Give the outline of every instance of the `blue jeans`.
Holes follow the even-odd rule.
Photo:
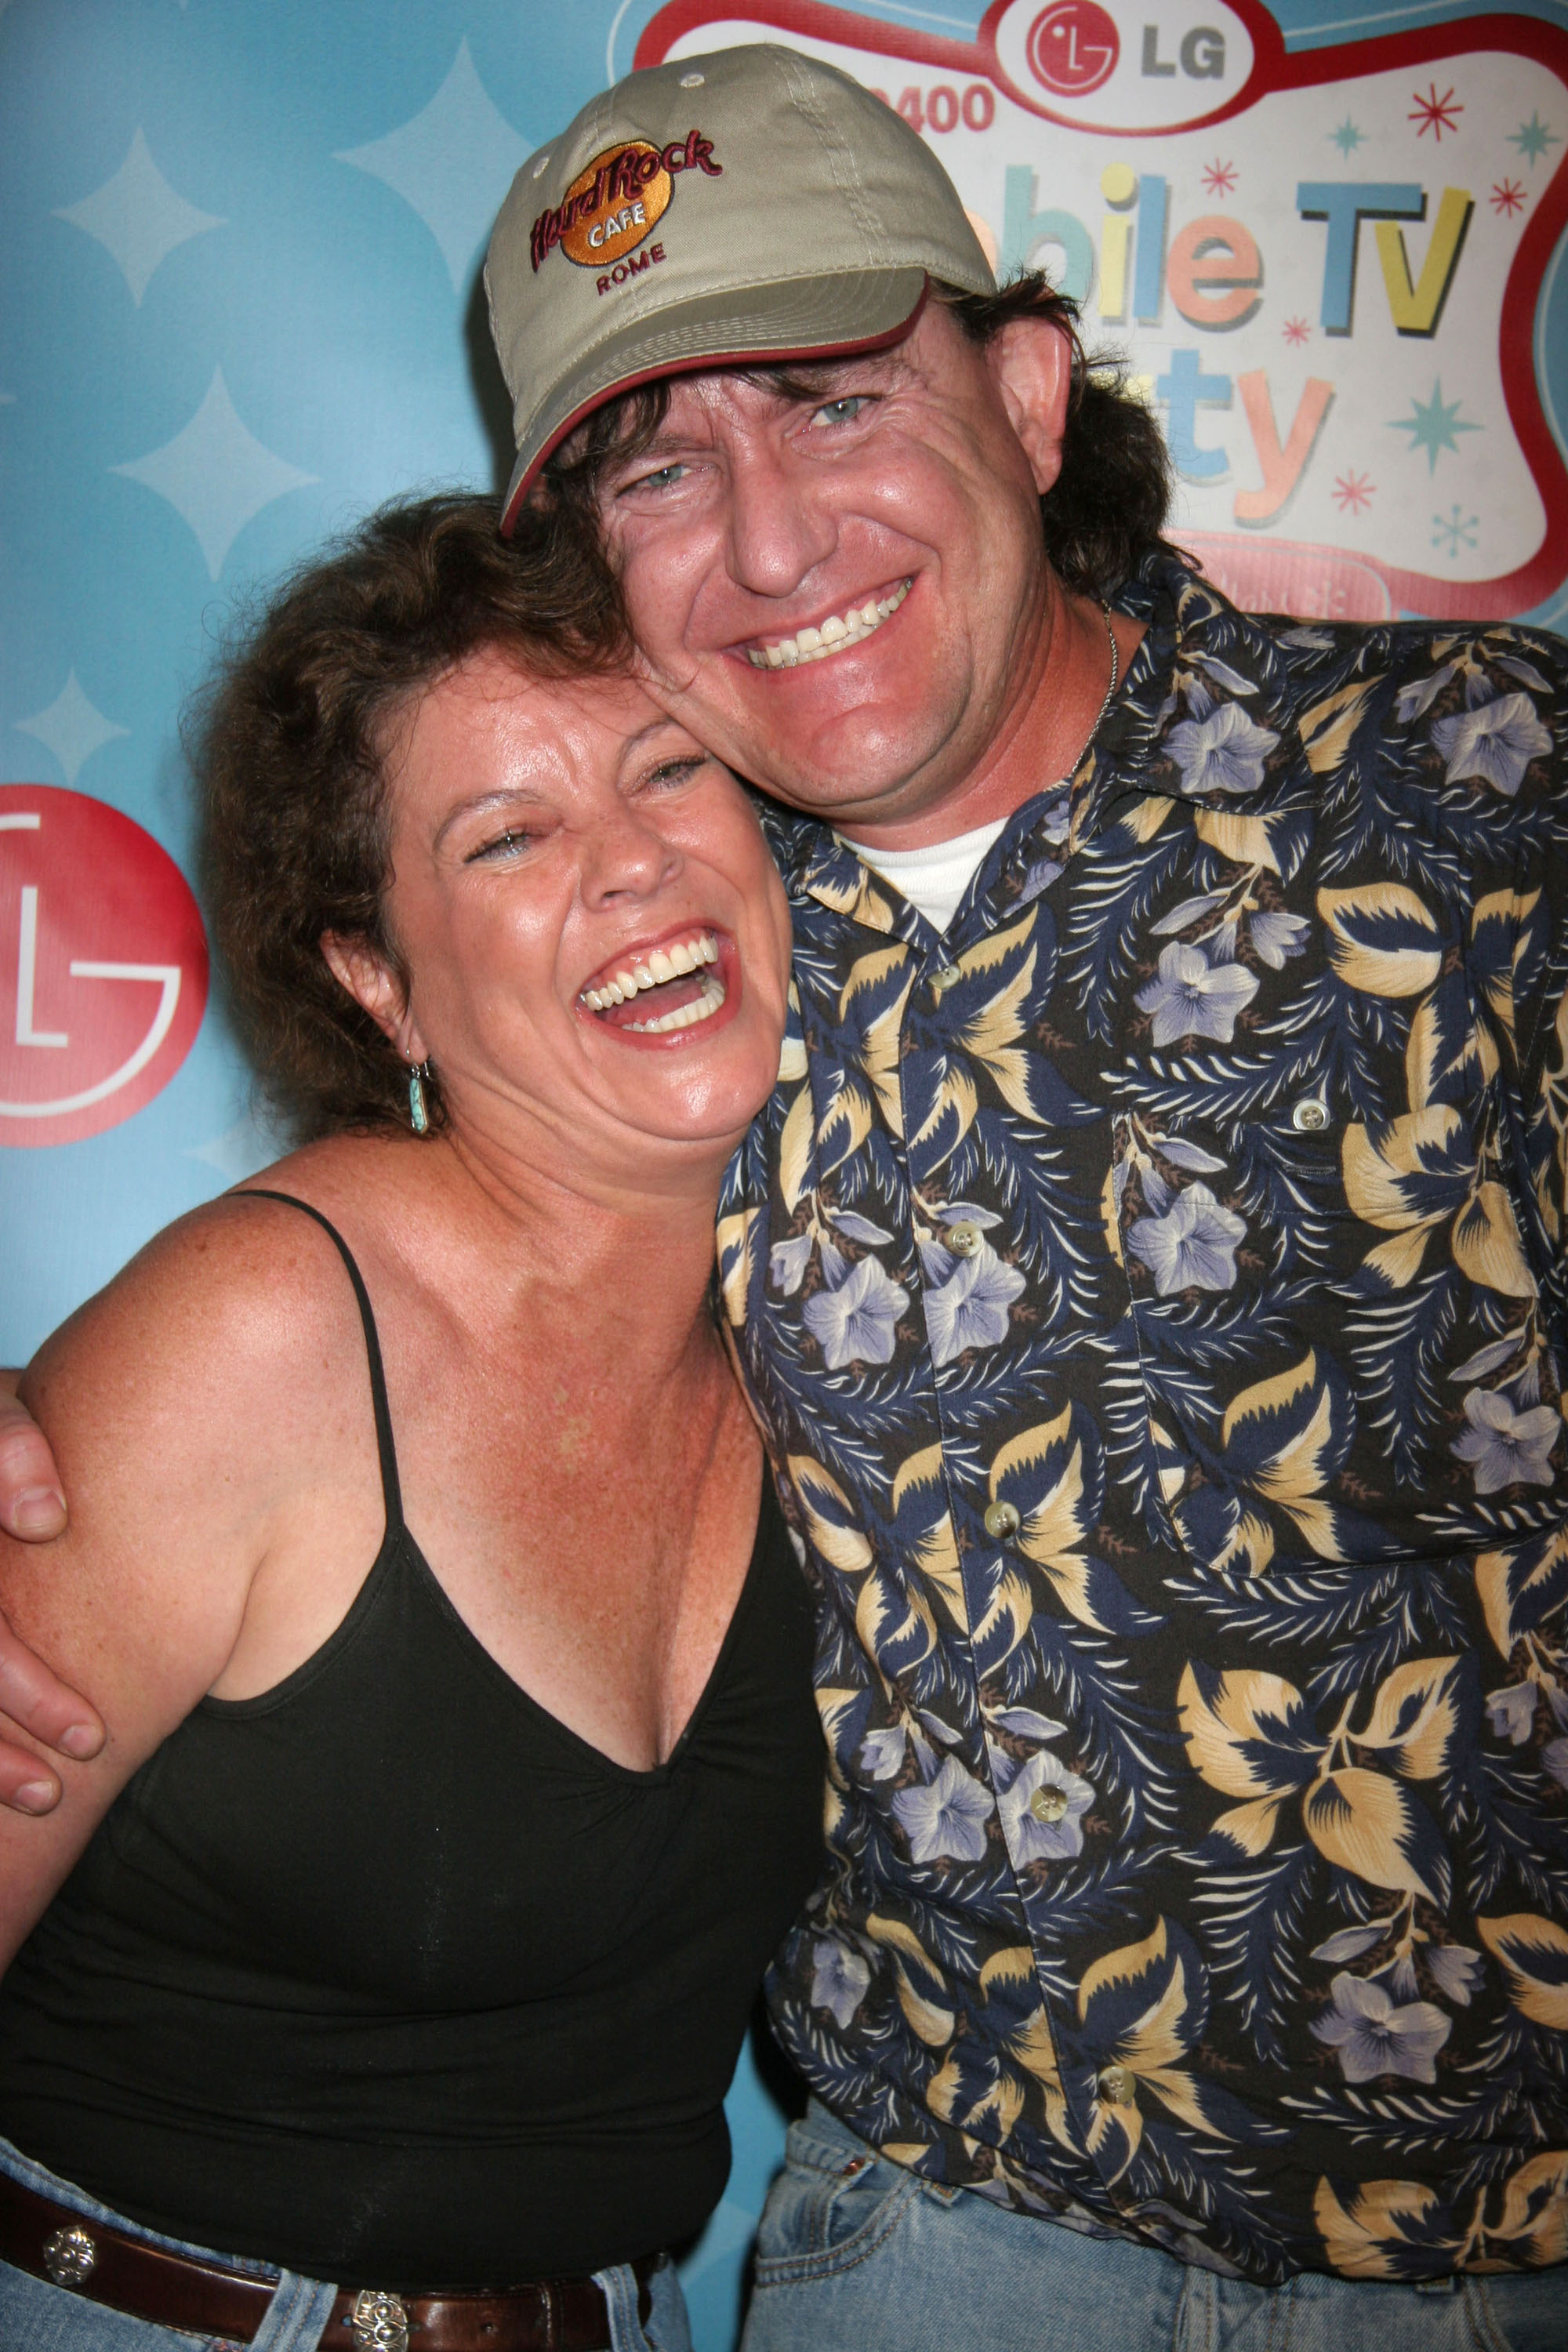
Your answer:
[[[967,2189],[940,2189],[875,2153],[813,2099],[805,2121],[790,2127],[786,2168],[773,2186],[760,2223],[753,2296],[742,2352],[1563,2352],[1568,2344],[1568,2269],[1413,2286],[1352,2282],[1311,2273],[1268,2290],[1187,2266],[1160,2250],[1095,2237],[999,2207]]]
[[[0,2261],[0,2347],[5,2352],[241,2352],[226,2339],[196,2336],[121,2314]],[[202,2254],[238,2270],[276,2282],[272,2301],[250,2352],[318,2352],[338,2288],[331,2284],[158,2235],[115,2213],[0,2140],[0,2170],[83,2216],[181,2252]],[[637,2288],[629,2267],[620,2266],[597,2273],[610,2315],[611,2352],[692,2352],[684,2299],[674,2263],[665,2263],[651,2282],[652,2312],[645,2328],[637,2318]]]

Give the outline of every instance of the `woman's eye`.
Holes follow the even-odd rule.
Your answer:
[[[509,829],[471,852],[465,862],[500,861],[523,854],[533,845],[535,836],[524,832]]]
[[[707,764],[708,755],[704,753],[695,753],[669,759],[649,772],[644,781],[646,786],[653,789],[665,788],[683,783]]]
[[[853,421],[868,404],[868,395],[842,395],[825,404],[814,413],[812,423],[825,423],[830,425]]]

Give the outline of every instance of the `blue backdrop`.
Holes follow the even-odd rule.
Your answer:
[[[127,815],[188,868],[191,824],[178,756],[176,717],[237,598],[389,493],[439,482],[492,482],[507,413],[488,346],[477,274],[489,222],[517,164],[608,79],[628,69],[652,0],[0,0],[0,1022],[13,1066],[92,1055],[91,1021],[68,1049],[65,987],[73,925],[89,924],[60,853],[30,884],[25,856],[50,839],[39,799],[4,785],[63,786]],[[239,1056],[215,1003],[186,1056],[144,1106],[79,1139],[58,1141],[26,1116],[0,1124],[0,1360],[17,1361],[158,1226],[272,1156]],[[743,2254],[782,2140],[782,2123],[747,2057],[731,2098],[737,2155],[728,2198],[686,2270],[701,2352],[733,2344]],[[1370,0],[1282,0],[1276,14],[1291,48],[1485,14],[1473,5],[1377,6]],[[1568,415],[1568,279],[1559,249],[1545,270],[1533,343],[1548,420]],[[982,14],[974,0],[939,8],[867,5],[865,17],[967,39]],[[1568,130],[1543,104],[1537,153],[1519,153],[1543,185]],[[1517,11],[1568,27],[1568,5],[1540,0]]]

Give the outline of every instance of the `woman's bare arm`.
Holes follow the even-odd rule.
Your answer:
[[[46,1549],[0,1534],[0,1604],[16,1633],[59,1675],[90,1693],[108,1731],[96,1761],[44,1761],[40,1738],[18,1744],[35,1779],[59,1778],[62,1798],[44,1821],[0,1811],[0,1969],[29,1933],[124,1783],[220,1676],[239,1636],[254,1577],[286,1506],[300,1405],[301,1301],[287,1244],[276,1248],[275,1220],[218,1204],[164,1234],[47,1344],[24,1379],[21,1394],[50,1444],[73,1498],[68,1529]]]

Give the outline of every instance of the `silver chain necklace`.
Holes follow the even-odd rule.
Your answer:
[[[1100,607],[1105,623],[1110,651],[1110,677],[1105,694],[1077,758],[1066,773],[1073,774],[1081,763],[1107,714],[1117,690],[1120,679],[1120,655],[1109,605],[1102,602]]]

